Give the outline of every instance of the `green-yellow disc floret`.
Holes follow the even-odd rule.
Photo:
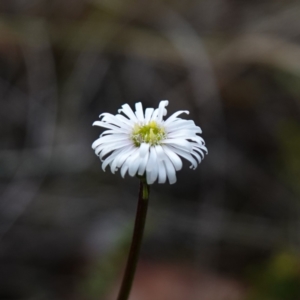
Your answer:
[[[158,145],[160,144],[162,140],[166,138],[166,134],[164,128],[158,125],[155,121],[152,121],[145,125],[140,125],[136,124],[133,129],[132,135],[131,137],[136,147],[138,147],[143,143],[148,143],[151,145]]]

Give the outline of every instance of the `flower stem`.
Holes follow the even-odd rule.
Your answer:
[[[141,178],[140,181],[139,197],[134,228],[133,236],[129,254],[127,263],[122,283],[117,300],[127,300],[129,296],[137,264],[140,249],[144,230],[147,212],[149,193],[149,185],[147,185],[145,178]]]

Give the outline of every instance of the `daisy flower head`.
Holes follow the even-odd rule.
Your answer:
[[[183,113],[189,114],[189,111],[178,111],[165,120],[162,119],[167,113],[166,106],[170,103],[166,99],[159,103],[158,109],[148,108],[144,111],[141,102],[135,104],[135,113],[128,104],[124,104],[117,114],[102,113],[100,116],[100,121],[96,121],[92,124],[106,129],[92,145],[96,155],[101,158],[103,171],[109,165],[112,173],[115,173],[119,168],[122,178],[127,172],[131,176],[144,176],[148,184],[153,184],[157,179],[159,183],[165,183],[168,177],[169,184],[176,183],[176,172],[182,168],[182,161],[181,157],[187,159],[191,164],[191,168],[195,169],[207,153],[204,140],[198,135],[203,131],[191,120],[180,119],[178,116]]]

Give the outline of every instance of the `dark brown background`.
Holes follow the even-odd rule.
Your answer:
[[[227,299],[296,300],[300,298],[300,234],[299,211],[300,185],[300,1],[267,0],[261,1],[212,0],[166,1],[82,0],[32,1],[12,0],[0,2],[0,187],[0,299],[114,299],[127,255],[135,211],[138,183],[136,179],[102,172],[100,163],[90,147],[102,130],[91,126],[101,112],[116,113],[122,104],[142,101],[145,106],[156,107],[162,98],[170,101],[169,114],[182,109],[190,109],[190,116],[202,129],[209,153],[195,172],[186,163],[174,186],[153,184],[146,230],[140,261],[131,299],[180,300],[220,300]]]

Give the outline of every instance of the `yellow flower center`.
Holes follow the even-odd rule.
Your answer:
[[[143,143],[148,143],[152,145],[159,145],[160,143],[166,136],[164,128],[159,126],[155,121],[151,121],[146,125],[140,125],[136,124],[133,129],[132,135],[131,137],[136,147],[138,147]]]

